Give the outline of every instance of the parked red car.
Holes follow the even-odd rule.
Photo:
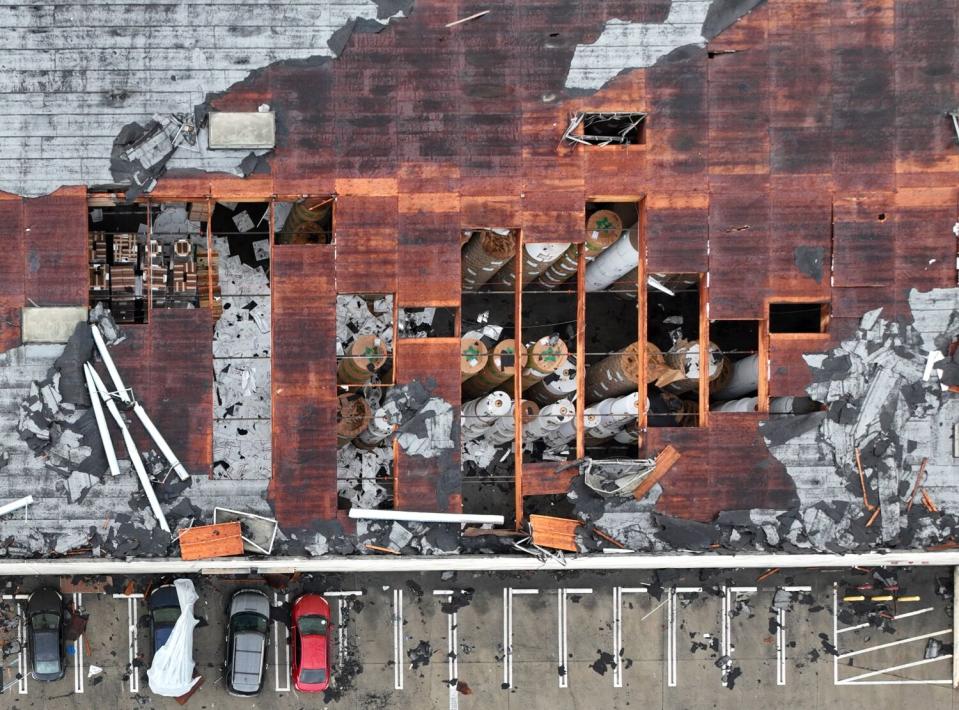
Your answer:
[[[318,594],[304,594],[296,599],[293,605],[291,620],[291,668],[293,685],[299,692],[322,692],[330,686],[331,635],[330,608],[326,600]]]

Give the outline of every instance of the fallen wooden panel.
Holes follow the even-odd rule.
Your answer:
[[[575,540],[575,533],[581,522],[576,520],[532,514],[529,518],[533,544],[537,546],[563,550],[577,553],[578,549]]]
[[[636,500],[640,500],[648,494],[652,488],[670,469],[678,460],[680,456],[679,452],[669,443],[660,453],[656,458],[656,464],[652,471],[633,492],[633,495]]]
[[[196,560],[200,559],[242,555],[244,550],[241,532],[241,526],[239,522],[230,522],[221,524],[193,527],[183,532],[179,538],[182,560]]]

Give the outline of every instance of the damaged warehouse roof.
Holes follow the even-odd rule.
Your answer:
[[[83,17],[58,5],[7,8],[0,20],[10,39],[0,54],[6,73],[0,207],[0,505],[32,496],[32,503],[0,517],[0,549],[8,556],[166,557],[181,554],[177,539],[187,528],[240,522],[246,553],[282,556],[350,554],[554,553],[536,544],[531,515],[573,534],[578,550],[842,552],[955,545],[959,310],[957,272],[958,137],[947,114],[959,101],[950,67],[958,50],[947,7],[932,1],[653,0],[625,3],[488,3],[473,9],[430,0],[298,4],[277,14],[274,5],[137,5],[148,39],[114,27],[110,5],[95,3]],[[276,129],[267,142],[255,131],[210,141],[209,116],[228,113]],[[105,381],[103,428],[85,380],[85,362]],[[187,474],[183,479],[132,403],[136,401]],[[90,323],[100,330],[123,386],[94,347]]]

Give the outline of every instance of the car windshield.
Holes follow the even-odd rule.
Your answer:
[[[327,632],[328,622],[326,618],[321,616],[305,616],[300,618],[298,622],[300,635],[326,635]]]
[[[32,616],[32,624],[34,629],[39,630],[55,630],[59,628],[60,624],[60,617],[53,613],[40,613]]]
[[[306,684],[319,684],[325,682],[327,678],[327,674],[325,669],[302,669],[300,673],[300,682]]]
[[[59,673],[60,667],[58,660],[35,660],[35,669],[36,673],[46,675]]]
[[[235,632],[249,632],[253,631],[263,634],[267,634],[268,624],[268,620],[263,616],[259,614],[249,612],[235,615],[232,619],[233,628]]]
[[[153,610],[154,624],[175,624],[180,615],[180,611],[179,607],[168,607]]]

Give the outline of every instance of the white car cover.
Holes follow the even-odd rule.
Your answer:
[[[200,678],[193,678],[195,663],[193,657],[193,631],[198,622],[193,613],[194,606],[198,598],[192,581],[185,579],[179,579],[174,582],[177,592],[181,613],[167,641],[155,654],[151,665],[147,673],[151,692],[158,696],[178,697],[188,693]]]

